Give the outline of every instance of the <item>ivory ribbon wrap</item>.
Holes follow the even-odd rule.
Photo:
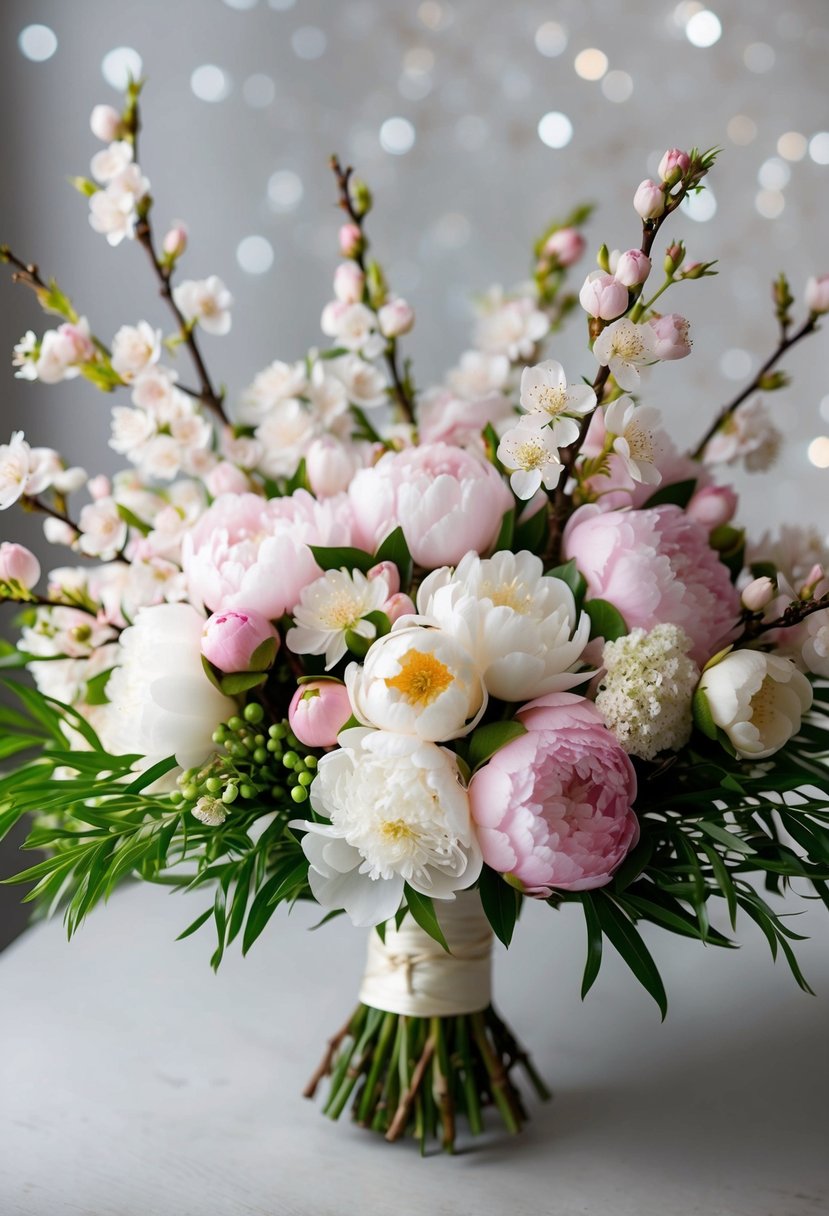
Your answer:
[[[435,900],[434,906],[451,952],[447,953],[407,915],[398,931],[393,920],[386,922],[385,943],[375,930],[369,936],[367,963],[359,995],[363,1004],[388,1012],[421,1017],[446,1017],[482,1011],[491,1003],[491,984],[492,931],[484,914],[477,891],[461,891],[453,901]]]

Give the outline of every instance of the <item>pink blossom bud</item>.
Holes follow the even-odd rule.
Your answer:
[[[567,227],[560,229],[552,234],[545,243],[542,251],[547,257],[554,258],[560,266],[567,267],[575,263],[583,254],[586,244],[584,237],[576,228]]]
[[[645,179],[636,190],[633,201],[634,208],[640,217],[645,221],[655,219],[662,215],[665,209],[665,197],[661,187],[650,179]]]
[[[667,150],[661,159],[658,169],[658,173],[661,180],[671,185],[676,184],[684,175],[690,166],[690,157],[683,151],[675,148]]]
[[[806,578],[799,591],[799,598],[804,599],[810,599],[815,596],[817,587],[826,579],[826,574],[821,564],[815,564]]]
[[[15,582],[26,590],[30,590],[39,580],[41,571],[39,562],[35,556],[30,550],[19,544],[3,541],[0,545],[0,582]]]
[[[413,328],[415,319],[414,312],[410,305],[400,297],[391,300],[380,308],[378,315],[379,329],[386,338],[395,338],[407,333]]]
[[[707,485],[698,490],[689,501],[686,511],[689,516],[702,526],[711,531],[730,522],[736,513],[738,502],[738,496],[730,486]]]
[[[312,491],[317,498],[329,498],[346,490],[360,465],[352,450],[334,436],[325,435],[311,441],[305,456],[307,478]]]
[[[272,624],[257,611],[230,609],[210,616],[205,623],[202,633],[201,652],[212,665],[224,673],[238,673],[253,670],[265,670],[272,664],[279,642],[278,634]],[[273,643],[270,649],[262,645],[269,642]],[[257,654],[260,647],[264,649]]]
[[[98,500],[110,497],[112,492],[110,479],[103,474],[100,474],[90,479],[87,483],[87,488],[89,493],[93,500]]]
[[[686,279],[692,280],[697,279],[703,276],[705,269],[705,264],[698,261],[686,262],[682,268],[682,276]]]
[[[775,584],[770,577],[764,576],[752,580],[742,591],[741,598],[744,608],[751,612],[760,612],[769,604],[776,594]]]
[[[118,139],[121,132],[121,117],[115,108],[107,104],[99,104],[93,108],[90,118],[90,127],[94,135],[103,142],[110,143]]]
[[[615,269],[615,278],[627,288],[638,286],[645,282],[651,271],[651,259],[639,249],[632,249],[620,254]]]
[[[597,270],[589,273],[579,293],[579,299],[582,307],[590,316],[610,321],[619,316],[627,309],[629,301],[627,288],[611,275]]]
[[[807,282],[805,292],[805,301],[811,312],[818,314],[829,312],[829,274],[818,277],[810,277]]]
[[[347,304],[360,302],[363,297],[365,282],[365,274],[355,262],[344,262],[337,267],[334,277],[334,291],[338,300]]]
[[[205,484],[211,496],[215,498],[227,493],[240,494],[247,492],[250,488],[250,483],[246,474],[236,465],[227,461],[220,461],[207,472],[204,478]]]
[[[388,561],[383,561],[378,563],[369,570],[367,576],[370,579],[383,578],[388,589],[389,596],[394,596],[399,591],[400,585],[400,578],[398,568],[394,562]]]
[[[339,732],[353,714],[347,690],[343,684],[328,679],[306,683],[298,687],[289,706],[288,716],[290,727],[294,734],[305,746],[325,748],[335,746]]]
[[[393,623],[403,616],[415,614],[416,610],[415,605],[411,598],[405,593],[396,593],[391,596],[384,605],[382,611],[388,616],[389,620]]]
[[[354,223],[348,223],[341,226],[339,233],[339,245],[341,256],[352,258],[362,249],[363,239],[360,227]]]
[[[76,538],[77,533],[71,525],[60,520],[49,517],[43,521],[43,530],[46,540],[50,543],[71,546]]]
[[[690,354],[692,345],[689,335],[689,322],[678,314],[673,313],[653,318],[648,323],[655,337],[654,352],[658,359],[664,361],[679,359]]]
[[[188,229],[182,221],[176,221],[164,237],[162,245],[163,251],[169,258],[178,258],[183,254],[187,246],[188,236]]]

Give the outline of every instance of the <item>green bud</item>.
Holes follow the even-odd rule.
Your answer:
[[[252,799],[256,796],[257,792],[256,788],[248,783],[244,783],[240,786],[239,790],[241,797],[248,800]]]
[[[239,794],[238,786],[234,785],[228,785],[222,793],[222,802],[227,805],[231,804],[236,801]]]
[[[81,176],[71,176],[68,180],[73,187],[81,194],[86,197],[90,197],[99,191],[100,187],[95,183],[89,179]]]
[[[606,244],[602,244],[597,254],[597,263],[600,269],[608,274],[612,272],[610,270],[609,251]]]
[[[225,743],[227,735],[227,733],[224,726],[220,726],[213,732],[212,739],[217,745],[221,745]]]
[[[244,724],[243,719],[235,715],[228,720],[227,725],[228,729],[233,733],[238,733],[243,728]]]
[[[276,740],[283,739],[287,732],[284,723],[277,723],[270,726],[268,732],[271,739]]]
[[[296,803],[304,803],[309,797],[307,789],[300,785],[296,785],[291,791],[291,798]]]
[[[759,379],[757,386],[761,391],[775,391],[785,387],[790,383],[790,378],[788,374],[781,370],[767,373]]]
[[[245,707],[243,712],[244,718],[248,723],[257,725],[263,721],[264,717],[264,708],[257,702],[250,702]]]
[[[287,751],[282,758],[282,763],[285,768],[291,769],[295,768],[299,758],[296,752],[292,751]]]
[[[317,768],[318,762],[316,757],[310,754],[304,757],[304,762],[307,768],[312,770]]]
[[[352,177],[349,184],[349,192],[350,200],[355,211],[361,218],[365,216],[371,210],[373,203],[372,193],[366,183],[361,179]]]
[[[256,748],[253,753],[252,758],[257,765],[264,765],[268,758],[268,751],[262,746]]]
[[[214,776],[207,779],[205,786],[208,792],[213,795],[218,795],[222,789],[222,782],[220,778]]]
[[[310,785],[314,779],[314,775],[306,770],[298,774],[298,781],[299,785],[306,787]]]

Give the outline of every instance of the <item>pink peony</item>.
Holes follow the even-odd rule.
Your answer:
[[[709,544],[707,531],[676,506],[666,505],[648,509],[606,512],[591,504],[576,510],[563,533],[565,559],[573,559],[586,579],[590,596],[608,600],[620,611],[630,629],[640,627],[648,631],[661,622],[682,627],[693,642],[692,658],[701,666],[724,644],[739,615],[739,597],[730,580],[729,573]]]
[[[512,495],[493,465],[472,453],[440,442],[398,452],[388,452],[371,468],[358,471],[348,491],[354,518],[354,541],[359,546],[371,552],[397,525],[401,526],[415,562],[428,569],[456,564],[467,551],[488,552],[497,538],[504,513],[513,505]]]
[[[626,753],[606,726],[594,704],[580,696],[567,692],[549,694],[530,703],[517,716],[528,732],[504,746],[473,777],[469,787],[471,811],[484,859],[490,867],[519,881],[527,893],[546,899],[554,889],[579,891],[604,886],[639,836],[638,822],[631,807],[637,792],[636,774]]]
[[[257,612],[271,621],[294,609],[304,588],[321,574],[308,545],[340,546],[352,544],[351,510],[345,495],[319,502],[302,489],[291,496],[266,500],[252,493],[220,495],[185,537],[182,556],[190,600],[215,612],[237,607]]]
[[[256,612],[233,609],[211,615],[204,624],[201,640],[201,653],[213,666],[225,673],[239,673],[254,670],[263,670],[272,663],[279,641],[279,636],[270,621]],[[253,662],[256,651],[268,641],[275,643],[270,649],[270,655]]]
[[[500,424],[515,418],[515,409],[510,400],[501,393],[494,392],[480,398],[469,400],[454,395],[450,390],[438,388],[427,392],[418,403],[417,419],[421,442],[425,444],[442,443],[464,447],[475,446],[482,451],[482,433],[487,424],[491,424],[497,429]]]
[[[306,683],[298,687],[290,703],[288,716],[291,729],[299,741],[308,747],[331,747],[336,744],[339,732],[352,715],[351,703],[345,685],[332,680],[320,680]]]

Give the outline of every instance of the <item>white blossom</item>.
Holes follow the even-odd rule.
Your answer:
[[[50,484],[52,470],[39,459],[39,449],[32,449],[25,439],[22,431],[17,431],[12,433],[9,443],[0,445],[0,511],[9,508],[23,496],[33,496],[41,492]]]
[[[98,557],[104,560],[112,560],[123,547],[127,539],[128,531],[126,523],[121,519],[114,498],[101,498],[83,507],[78,520],[80,535],[78,539],[78,547],[85,555]]]
[[[593,352],[600,365],[607,366],[620,388],[626,391],[635,391],[640,383],[640,368],[655,361],[655,337],[649,326],[636,324],[626,317],[621,317],[604,328],[594,342]]]
[[[280,361],[275,361],[256,375],[252,383],[243,393],[235,415],[240,422],[255,426],[264,418],[275,405],[284,400],[303,396],[308,386],[304,360],[290,364]]]
[[[621,397],[606,407],[604,418],[606,432],[613,437],[612,449],[621,459],[630,477],[636,482],[651,485],[658,485],[663,477],[656,463],[662,450],[659,440],[661,417],[659,410],[649,406],[636,406],[628,397]]]
[[[326,671],[336,665],[347,653],[346,633],[351,632],[368,641],[373,641],[377,634],[376,626],[365,618],[369,613],[381,610],[390,594],[388,583],[382,576],[370,579],[359,571],[329,570],[303,590],[299,603],[293,613],[295,624],[286,634],[286,646],[297,654],[325,655]]]
[[[497,458],[507,469],[511,470],[510,483],[515,495],[523,500],[531,499],[543,483],[546,489],[554,488],[558,483],[563,469],[553,431],[539,415],[524,415],[515,427],[505,432],[501,439],[497,452]]]
[[[508,357],[503,354],[489,354],[483,351],[470,350],[463,353],[457,366],[451,369],[446,376],[446,384],[453,394],[467,401],[474,401],[488,397],[490,394],[501,391],[506,385],[509,376],[510,364]]]
[[[104,185],[108,184],[122,174],[133,161],[133,149],[130,142],[123,140],[117,140],[110,143],[108,147],[97,152],[92,158],[90,167],[92,176],[96,181]]]
[[[145,321],[140,321],[137,326],[122,326],[113,337],[111,362],[113,368],[125,382],[132,383],[138,375],[157,362],[160,356],[162,335],[160,329],[155,330]]]
[[[538,342],[549,332],[550,324],[548,318],[538,307],[537,301],[532,296],[521,296],[506,298],[501,288],[492,288],[481,302],[480,314],[475,332],[475,345],[483,352],[494,355],[504,355],[512,362],[533,357]]]
[[[15,373],[15,378],[33,381],[37,379],[37,370],[36,366],[39,350],[39,343],[35,332],[29,329],[13,349],[12,365],[18,369]]]
[[[204,280],[184,280],[173,289],[173,299],[187,322],[197,322],[206,333],[214,335],[225,335],[230,331],[232,322],[230,310],[233,303],[233,297],[220,278],[213,275]]]
[[[763,472],[769,469],[777,457],[782,441],[782,434],[773,424],[769,410],[761,398],[757,397],[740,405],[725,421],[708,443],[703,454],[703,462],[708,465],[720,463],[734,464],[741,460],[749,472]]]
[[[347,303],[336,300],[328,304],[323,311],[321,319],[321,329],[326,335],[335,339],[336,343],[353,352],[362,352],[365,357],[371,359],[380,354],[384,348],[386,342],[377,329],[377,315],[363,303]]]
[[[262,452],[258,467],[269,477],[290,477],[296,470],[310,443],[318,431],[317,422],[308,407],[298,399],[285,399],[273,407],[256,429],[255,436],[261,446]]]
[[[550,424],[554,443],[559,447],[569,445],[578,439],[580,428],[574,418],[581,419],[595,408],[597,399],[593,389],[585,385],[569,385],[562,365],[555,360],[549,360],[523,370],[521,378],[520,403],[522,408],[532,415]]]
[[[362,408],[373,408],[384,404],[388,400],[386,379],[379,369],[356,354],[349,354],[328,361],[328,370],[330,374],[340,380],[344,386],[349,401]]]

